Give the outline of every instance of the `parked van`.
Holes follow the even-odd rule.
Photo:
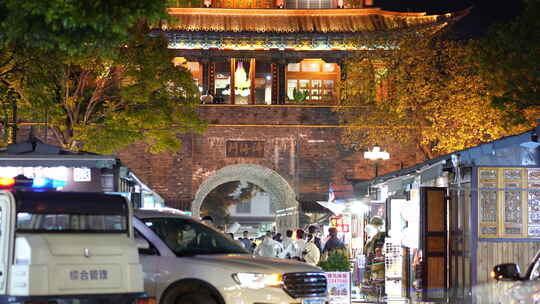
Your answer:
[[[10,190],[1,190],[0,195],[0,300],[6,303],[60,303],[64,304],[79,303],[151,304],[156,301],[145,296],[143,286],[143,275],[135,241],[133,237],[132,212],[129,204],[122,196],[93,193],[46,192]]]

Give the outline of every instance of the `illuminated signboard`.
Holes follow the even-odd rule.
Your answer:
[[[350,225],[345,223],[344,222],[342,217],[340,216],[336,217],[334,217],[330,218],[330,226],[336,228],[338,232],[349,232],[350,230]]]

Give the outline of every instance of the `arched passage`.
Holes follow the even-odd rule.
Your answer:
[[[247,164],[233,165],[225,167],[217,171],[201,184],[192,203],[192,212],[194,216],[199,217],[201,206],[206,196],[214,189],[222,184],[235,181],[246,181],[254,184],[271,194],[271,203],[277,211],[276,223],[278,230],[282,231],[287,228],[294,228],[298,226],[298,203],[294,192],[288,182],[276,172],[268,168],[259,165]]]

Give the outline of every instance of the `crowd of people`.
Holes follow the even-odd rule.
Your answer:
[[[238,239],[246,249],[255,256],[290,259],[294,259],[314,265],[318,264],[322,255],[331,250],[336,249],[343,249],[346,247],[338,237],[336,228],[330,228],[328,238],[323,242],[319,236],[320,234],[319,228],[313,225],[309,227],[307,232],[301,229],[291,230],[287,230],[284,237],[280,233],[276,233],[269,231],[257,241],[249,238],[249,231],[244,231],[242,237]]]
[[[336,228],[332,227],[328,230],[329,235],[324,241],[318,236],[321,235],[319,228],[314,225],[309,225],[307,232],[301,229],[291,230],[287,230],[284,237],[281,233],[268,231],[261,237],[257,239],[253,239],[249,237],[249,231],[243,231],[242,237],[235,239],[233,233],[228,233],[228,235],[255,256],[276,258],[293,259],[314,265],[318,264],[322,256],[332,250],[337,249],[346,249],[345,245],[338,237],[338,233]],[[213,219],[211,216],[205,216],[200,220],[207,225],[214,226]]]

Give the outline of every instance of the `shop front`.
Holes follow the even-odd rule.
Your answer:
[[[462,303],[492,303],[507,286],[495,282],[489,275],[495,265],[505,263],[517,263],[524,270],[540,246],[540,159],[537,129],[449,154],[412,167],[380,176],[370,182],[380,195],[378,201],[385,201],[385,225],[388,232],[385,239],[386,294],[390,302],[392,297],[399,299],[413,299],[417,301]],[[395,256],[402,262],[401,274],[394,265]]]

